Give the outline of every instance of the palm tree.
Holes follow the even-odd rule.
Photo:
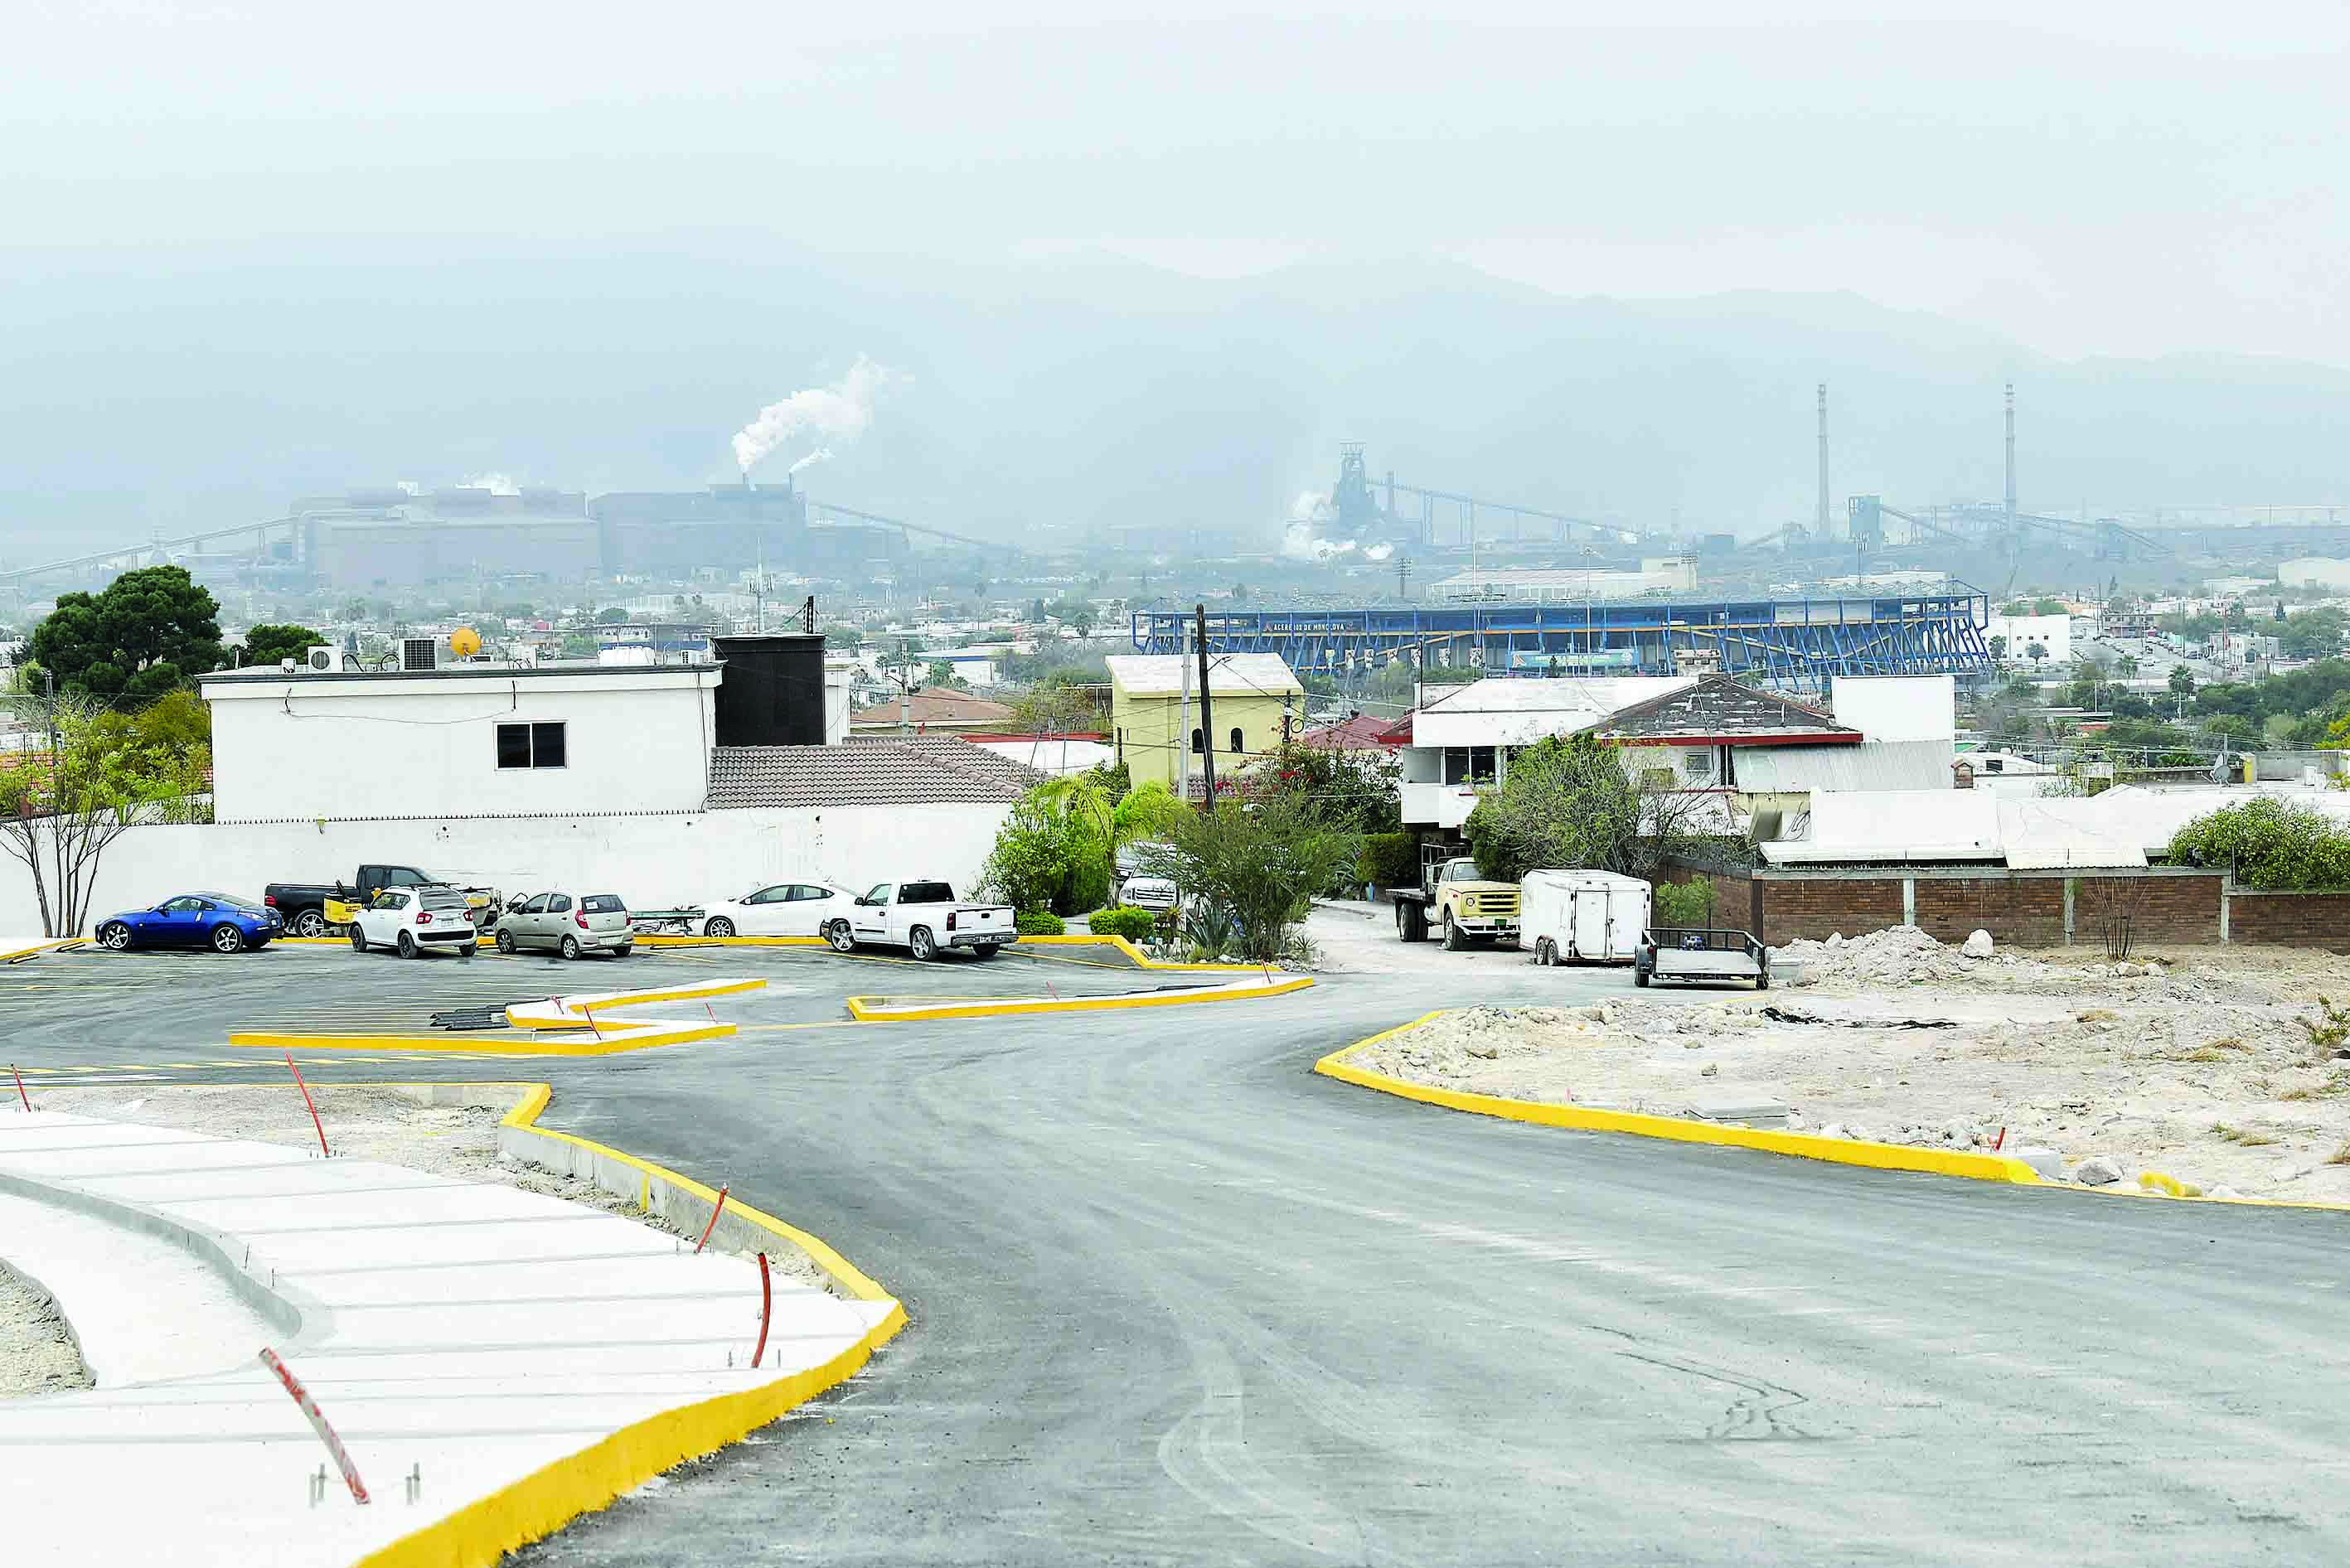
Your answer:
[[[1156,838],[1190,808],[1162,783],[1150,780],[1128,792],[1123,799],[1116,800],[1090,771],[1047,781],[1035,789],[1035,797],[1058,816],[1074,823],[1080,836],[1099,854],[1111,882],[1115,883],[1117,851],[1124,846]]]
[[[2116,667],[2116,673],[2124,679],[2135,678],[2139,672],[2139,662],[2133,655],[2124,654],[2117,659]]]

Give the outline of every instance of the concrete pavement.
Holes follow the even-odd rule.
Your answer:
[[[700,1176],[822,1235],[905,1298],[913,1324],[858,1381],[744,1446],[525,1552],[535,1564],[1157,1563],[2334,1563],[2350,1553],[2334,1428],[2350,1384],[2332,1308],[2350,1282],[2350,1227],[2341,1216],[2077,1198],[1494,1122],[1417,1106],[1312,1075],[1316,1057],[1439,1005],[1592,1000],[1628,983],[1615,971],[1538,971],[1497,953],[1401,977],[1334,976],[1302,994],[1213,1008],[803,1028],[593,1062],[548,1064],[557,1096],[546,1121]],[[27,1061],[191,1060],[224,1004],[207,998],[121,1048],[51,1012]],[[793,969],[809,1012],[847,991],[968,986],[966,971]],[[484,1075],[482,1066],[418,1061],[397,1076]],[[319,1075],[388,1077],[384,1065],[357,1062]]]

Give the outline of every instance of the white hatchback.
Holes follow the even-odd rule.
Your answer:
[[[474,954],[479,939],[465,894],[454,888],[435,884],[384,889],[356,907],[349,934],[352,947],[362,953],[377,947],[394,949],[402,958],[415,958],[435,949],[452,950],[467,958]]]
[[[758,888],[736,898],[713,902],[704,909],[700,933],[711,937],[753,936],[816,937],[832,919],[846,916],[854,906],[857,894],[837,885],[817,882],[790,882]]]

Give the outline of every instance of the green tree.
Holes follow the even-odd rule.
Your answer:
[[[929,662],[924,683],[930,687],[955,691],[969,691],[968,682],[957,674],[951,661],[941,659]]]
[[[35,628],[30,646],[32,659],[55,674],[61,694],[85,695],[117,708],[134,709],[221,666],[224,660],[216,601],[180,566],[159,566],[124,573],[98,595],[78,592],[60,595],[56,609]]]
[[[1295,950],[1293,928],[1306,916],[1312,897],[1338,884],[1358,864],[1360,836],[1331,826],[1297,797],[1275,795],[1250,805],[1230,801],[1187,812],[1169,824],[1161,839],[1143,847],[1144,864],[1169,877],[1196,904],[1195,918],[1229,927],[1232,951],[1250,961],[1271,962]]]
[[[2193,696],[2196,691],[2196,682],[2191,673],[2184,664],[2173,665],[2168,677],[2168,687],[2171,692],[2179,696]]]
[[[2136,678],[2140,670],[2140,665],[2138,660],[2134,655],[2125,654],[2119,657],[2116,664],[2116,673],[2124,680]]]
[[[2291,618],[2277,632],[2280,650],[2285,657],[2295,659],[2315,659],[2338,656],[2344,649],[2345,631],[2350,631],[2350,616],[2334,606],[2323,606]]]
[[[2003,659],[2007,651],[2008,640],[2004,635],[1994,635],[1989,639],[1989,650],[1994,659]]]
[[[1095,730],[1100,720],[1093,694],[1080,686],[1058,682],[1026,691],[1012,705],[1014,728],[1033,734],[1061,733]]]
[[[255,625],[244,634],[243,662],[250,666],[276,665],[289,658],[299,663],[307,655],[310,647],[327,645],[329,639],[307,626],[288,623]]]
[[[1653,879],[1669,859],[1698,848],[1705,839],[1696,827],[1706,797],[1697,792],[1644,788],[1632,778],[1617,749],[1580,732],[1565,738],[1550,737],[1519,751],[1510,762],[1505,784],[1482,796],[1464,825],[1464,833],[1482,873],[1497,880],[1518,881],[1529,868],[1550,867],[1600,869]]]
[[[1268,794],[1295,795],[1332,826],[1364,834],[1388,834],[1400,829],[1399,763],[1383,753],[1342,753],[1334,748],[1292,744],[1272,760]]]
[[[78,934],[88,915],[88,901],[108,846],[137,824],[209,820],[203,798],[211,750],[202,741],[181,744],[172,738],[194,725],[189,711],[203,705],[181,692],[167,700],[174,705],[143,724],[140,718],[109,710],[89,697],[78,695],[39,705],[25,716],[57,736],[54,751],[0,773],[0,849],[26,868],[46,936],[59,938]]]
[[[2031,659],[2036,667],[2048,657],[2048,650],[2043,644],[2036,640],[2029,643],[2025,650],[2027,658]]]
[[[630,620],[630,611],[619,607],[608,607],[598,611],[595,618],[597,624],[608,626],[623,624]]]

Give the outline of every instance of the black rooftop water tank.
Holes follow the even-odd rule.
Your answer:
[[[821,636],[804,634],[764,634],[712,638],[712,649],[723,666],[723,677],[713,697],[717,745],[825,744],[824,644]]]

